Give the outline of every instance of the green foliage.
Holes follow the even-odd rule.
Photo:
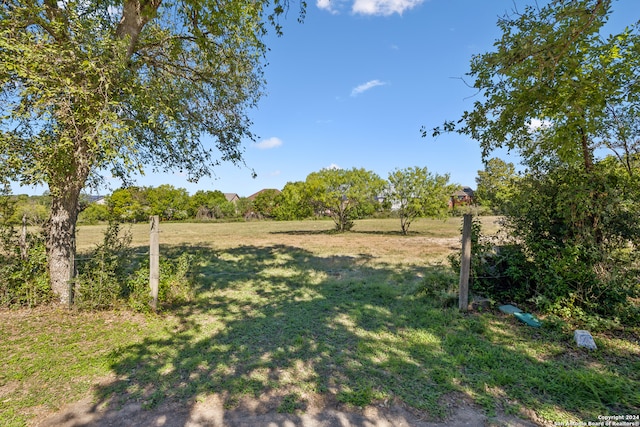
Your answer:
[[[95,224],[108,221],[110,217],[109,209],[106,204],[102,204],[92,203],[85,208],[79,215],[78,222],[85,224]]]
[[[150,215],[158,215],[163,220],[182,220],[188,218],[189,200],[189,196],[187,192],[184,188],[176,188],[169,184],[164,184],[157,187],[148,187],[144,189],[145,197],[149,207],[149,211]]]
[[[199,190],[189,198],[189,216],[198,220],[207,220],[234,217],[236,213],[235,205],[227,200],[224,194],[218,190],[214,191],[207,191]]]
[[[103,242],[92,251],[78,259],[78,274],[75,280],[75,291],[74,304],[77,308],[85,310],[97,310],[110,309],[127,306],[136,311],[150,312],[149,259],[142,260],[131,250],[131,232],[122,233],[118,223],[110,223],[105,232]],[[162,257],[160,261],[160,275],[158,299],[160,307],[169,307],[189,301],[193,295],[193,284],[189,277],[193,256],[185,253],[174,259]]]
[[[354,220],[375,211],[376,198],[381,192],[386,182],[373,172],[362,169],[353,168],[349,170],[341,169],[323,169],[318,172],[313,172],[307,176],[305,183],[306,198],[313,207],[317,214],[330,216],[336,224],[336,230],[341,232],[348,231],[354,226]]]
[[[102,167],[111,169],[114,174],[125,177],[147,165],[185,171],[193,179],[209,174],[216,163],[211,148],[200,144],[202,132],[213,136],[221,160],[241,161],[240,141],[245,137],[253,138],[245,111],[255,104],[261,95],[263,59],[267,49],[262,40],[271,23],[279,33],[277,18],[285,11],[280,3],[230,1],[223,4],[207,1],[176,7],[160,2],[150,3],[144,20],[129,12],[135,8],[133,0],[114,12],[110,3],[35,3],[13,0],[0,8],[1,35],[0,40],[0,79],[3,95],[10,101],[2,104],[0,145],[3,153],[10,153],[1,166],[6,175],[26,183],[50,183],[57,190],[62,183],[56,180],[70,173],[80,178]],[[303,15],[305,6],[302,2],[299,9]]]
[[[592,173],[587,173],[576,167],[557,168],[541,176],[529,176],[523,182],[508,214],[508,227],[513,238],[521,242],[535,268],[530,272],[530,276],[536,283],[536,301],[541,308],[554,312],[575,306],[572,311],[578,318],[584,313],[612,318],[617,317],[629,322],[638,322],[637,305],[632,302],[640,296],[640,289],[637,278],[640,271],[640,254],[637,249],[640,239],[640,226],[637,220],[638,206],[638,176],[630,176],[620,167],[616,169],[614,160],[610,159],[595,164]]]
[[[77,260],[78,272],[75,280],[73,304],[80,309],[110,309],[118,306],[125,293],[124,284],[128,275],[131,264],[132,252],[130,248],[131,234],[126,232],[121,235],[119,223],[111,222],[105,231],[103,241],[91,252],[82,256]]]
[[[256,213],[261,217],[266,218],[272,218],[275,216],[275,212],[277,208],[278,198],[280,191],[273,189],[267,189],[262,191],[256,195],[253,201],[253,208]]]
[[[471,235],[471,257],[470,280],[470,292],[475,295],[485,297],[503,303],[513,302],[526,303],[534,295],[535,287],[530,275],[534,268],[525,255],[521,246],[513,243],[506,243],[503,236],[483,236],[482,231],[482,224],[478,217],[474,217],[472,222]],[[460,253],[454,253],[449,256],[450,263],[454,271],[460,271]]]
[[[111,219],[120,222],[131,222],[144,221],[152,215],[158,215],[164,220],[183,220],[189,217],[189,213],[193,211],[194,203],[210,203],[209,198],[198,193],[193,202],[184,188],[176,188],[168,184],[164,184],[157,187],[131,187],[115,190],[106,200]]]
[[[601,31],[612,11],[611,0],[553,0],[541,7],[527,5],[521,12],[502,17],[497,23],[503,34],[495,44],[495,51],[472,57],[470,75],[481,100],[474,103],[472,110],[464,112],[459,122],[448,122],[441,128],[434,129],[435,136],[443,131],[453,131],[468,135],[479,141],[485,158],[496,148],[504,147],[518,151],[528,164],[533,166],[546,159],[556,159],[563,163],[581,163],[589,170],[595,149],[605,148],[613,151],[621,159],[638,150],[637,142],[639,136],[637,122],[640,94],[637,90],[640,64],[640,57],[637,53],[640,42],[637,26],[629,27],[620,33],[606,37]]]
[[[485,169],[478,171],[478,176],[476,179],[477,188],[474,194],[476,202],[491,209],[496,214],[503,214],[509,201],[513,195],[514,189],[513,187],[517,179],[514,164],[506,162],[498,158],[492,158],[485,161]]]
[[[26,306],[33,307],[50,301],[52,297],[51,289],[48,283],[46,271],[46,255],[44,238],[41,234],[27,233],[22,242],[13,226],[13,221],[18,203],[17,199],[8,195],[8,188],[4,188],[0,193],[0,307],[15,307]]]
[[[637,278],[640,272],[640,254],[637,249],[640,238],[640,227],[637,221],[638,206],[637,177],[628,175],[622,167],[615,168],[615,160],[609,159],[595,164],[593,173],[586,173],[579,167],[555,168],[545,174],[525,176],[517,185],[517,191],[510,203],[505,222],[506,237],[499,240],[482,238],[479,222],[474,221],[472,243],[472,290],[502,302],[534,303],[539,310],[589,323],[598,318],[628,324],[640,324],[638,299],[640,295],[640,285]],[[459,268],[459,255],[452,258],[454,268]]]
[[[275,218],[279,220],[298,220],[307,218],[313,216],[313,209],[310,203],[305,198],[305,182],[288,182],[278,196],[276,206],[274,210]]]
[[[0,249],[3,253],[0,258],[0,307],[34,307],[50,302],[53,296],[48,281],[46,269],[46,253],[43,235],[28,234],[26,258],[22,258],[16,241],[12,248],[4,247]]]
[[[419,217],[432,217],[445,218],[448,213],[448,203],[451,196],[458,186],[449,183],[449,175],[431,174],[426,168],[410,167],[401,170],[397,169],[388,175],[389,187],[387,196],[391,205],[397,204],[400,218],[402,233],[406,235],[412,221]]]
[[[193,283],[189,274],[194,258],[192,254],[184,253],[175,259],[165,258],[160,258],[160,278],[158,290],[159,309],[172,307],[191,301],[194,295]],[[149,263],[146,259],[135,272],[126,278],[125,286],[126,294],[126,303],[132,309],[139,312],[151,312],[151,298],[149,284]]]
[[[134,222],[146,220],[150,215],[150,208],[143,189],[136,187],[116,189],[105,199],[110,213],[110,219],[117,222]]]

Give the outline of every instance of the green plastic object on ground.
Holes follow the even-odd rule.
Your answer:
[[[513,313],[516,318],[530,326],[535,327],[541,327],[541,322],[536,318],[532,315],[528,313],[516,312],[517,313]]]

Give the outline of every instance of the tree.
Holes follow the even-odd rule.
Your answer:
[[[308,175],[305,182],[307,197],[317,213],[330,216],[334,221],[339,232],[349,231],[353,226],[353,220],[359,217],[359,210],[362,206],[373,202],[385,186],[385,182],[376,173],[363,169],[354,168],[349,170],[341,169],[323,169],[318,172],[314,172]]]
[[[445,217],[448,210],[448,202],[452,193],[459,187],[449,183],[449,175],[430,174],[427,168],[410,167],[403,169],[397,169],[388,176],[389,185],[388,198],[392,205],[397,205],[400,219],[402,234],[406,235],[411,224],[414,219],[425,216],[436,217]]]
[[[188,218],[189,196],[185,188],[176,188],[169,184],[164,184],[157,187],[150,187],[145,189],[145,194],[147,202],[149,206],[151,215],[159,215],[162,219],[169,220],[180,220]]]
[[[472,110],[464,112],[459,122],[450,121],[432,130],[435,136],[444,131],[453,131],[468,135],[479,141],[486,159],[495,148],[505,147],[519,151],[526,163],[533,168],[543,163],[557,161],[563,164],[581,163],[586,172],[592,170],[595,150],[608,147],[625,165],[629,173],[633,172],[629,160],[640,149],[640,127],[638,123],[640,103],[639,79],[640,57],[637,53],[640,43],[637,27],[628,28],[618,34],[603,38],[601,31],[611,11],[611,0],[553,0],[542,8],[527,6],[523,12],[505,16],[497,22],[504,35],[495,43],[496,51],[474,56],[471,61],[470,75],[481,99],[475,102]]]
[[[506,205],[511,198],[515,190],[514,187],[517,177],[514,164],[497,158],[492,158],[484,162],[485,166],[484,170],[479,170],[476,180],[477,187],[475,194],[477,202],[484,206],[491,208],[494,213],[503,214],[505,210]]]
[[[313,209],[312,207],[305,198],[305,182],[288,182],[278,196],[276,202],[276,206],[274,210],[274,215],[277,220],[298,220],[307,218],[313,215]]]
[[[206,191],[200,190],[190,197],[189,204],[189,216],[198,219],[206,219],[221,218],[225,216],[232,216],[236,209],[227,200],[223,193],[219,190],[211,191]],[[231,206],[231,210],[229,210],[229,206]]]
[[[150,209],[143,190],[137,187],[131,187],[114,190],[110,196],[106,197],[106,204],[110,213],[110,217],[116,221],[133,222],[142,221],[149,217],[150,213]]]
[[[518,183],[512,202],[508,204],[506,226],[516,258],[532,263],[523,271],[516,265],[506,265],[503,274],[532,281],[530,297],[535,296],[540,308],[563,313],[572,312],[581,317],[585,310],[611,315],[627,306],[638,312],[633,302],[640,292],[637,286],[640,229],[634,224],[632,212],[638,212],[637,172],[640,143],[640,54],[640,37],[637,25],[606,37],[601,32],[611,12],[611,0],[553,0],[540,8],[531,6],[503,18],[497,23],[504,34],[495,44],[495,51],[475,56],[471,62],[471,74],[480,99],[456,122],[448,122],[432,131],[435,136],[445,130],[468,135],[480,142],[485,160],[491,151],[500,147],[517,150],[529,170]],[[601,159],[606,150],[610,150],[612,157]]]
[[[109,210],[106,204],[91,203],[91,204],[79,214],[78,220],[80,223],[93,224],[100,222],[104,222],[109,220],[110,216]]]
[[[199,1],[124,0],[120,3],[98,1],[6,0],[0,8],[0,178],[28,185],[47,184],[52,197],[51,213],[46,226],[48,264],[51,286],[62,302],[67,300],[79,195],[85,185],[98,183],[100,172],[107,171],[128,181],[133,173],[144,168],[185,171],[192,180],[211,174],[212,167],[221,161],[242,162],[241,141],[245,138],[253,139],[246,111],[257,104],[263,84],[263,59],[267,49],[262,40],[271,24],[280,35],[278,19],[289,8],[286,0],[262,0],[247,2],[243,0]],[[214,147],[204,143],[203,135],[212,137]],[[301,1],[301,19],[306,7]]]
[[[272,218],[277,207],[278,197],[281,191],[274,189],[265,189],[257,194],[253,200],[253,208],[258,215],[265,218]]]

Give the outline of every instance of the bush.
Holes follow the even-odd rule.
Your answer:
[[[31,234],[27,238],[27,258],[22,258],[17,240],[11,249],[5,246],[1,249],[0,262],[0,306],[7,307],[13,307],[22,306],[33,307],[50,302],[53,296],[49,283],[46,267],[46,251],[43,237],[39,234],[35,235]]]
[[[508,243],[504,236],[483,236],[481,222],[478,217],[474,217],[472,222],[471,239],[470,294],[486,297],[501,303],[514,302],[523,303],[533,296],[534,286],[530,279],[530,271],[533,267],[528,261],[520,245]],[[455,271],[460,271],[460,253],[455,253],[449,256],[450,263]]]
[[[121,235],[119,223],[111,223],[105,232],[103,243],[86,256],[84,262],[80,264],[75,282],[75,306],[81,309],[111,309],[119,307],[128,307],[141,312],[151,311],[151,298],[149,284],[149,259],[136,260],[130,245],[132,235],[128,232]],[[188,254],[183,254],[174,260],[164,258],[160,259],[160,277],[158,298],[160,307],[169,307],[189,301],[193,295],[192,284],[188,276],[193,257]]]
[[[505,226],[506,236],[499,240],[486,238],[481,235],[480,223],[475,220],[472,230],[471,290],[501,302],[533,303],[538,310],[587,323],[622,322],[629,325],[640,325],[640,309],[638,303],[640,295],[640,254],[637,249],[640,239],[640,229],[635,213],[639,205],[636,178],[626,175],[602,162],[588,173],[573,167],[558,167],[537,175],[530,175],[518,182],[516,195],[511,199],[507,210]],[[451,258],[453,268],[459,269],[459,254]]]
[[[160,260],[160,276],[158,292],[158,303],[159,308],[175,306],[191,301],[193,296],[193,284],[189,276],[189,271],[193,261],[193,256],[184,252],[176,260],[172,260],[164,258]],[[149,285],[149,263],[147,259],[129,278],[126,285],[128,297],[127,302],[128,306],[136,311],[143,312],[149,312],[151,309],[151,297]]]
[[[123,284],[127,279],[132,257],[132,252],[130,247],[131,239],[131,233],[120,234],[120,224],[111,222],[105,231],[103,241],[90,253],[77,259],[78,271],[75,282],[73,303],[77,307],[83,309],[109,309],[118,306],[126,294]]]
[[[83,210],[79,215],[78,219],[78,223],[87,224],[96,224],[100,222],[104,222],[109,220],[110,216],[109,210],[107,206],[103,204],[92,203]]]
[[[31,307],[51,301],[52,294],[48,279],[46,268],[46,252],[44,238],[40,233],[28,233],[22,241],[13,227],[11,222],[16,210],[16,202],[8,194],[8,187],[0,190],[0,306],[5,307],[27,306]]]
[[[456,306],[458,299],[458,277],[452,269],[444,266],[434,266],[425,272],[425,276],[415,290],[416,295],[425,297],[433,307],[447,307]]]

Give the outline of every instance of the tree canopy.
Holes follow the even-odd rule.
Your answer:
[[[289,4],[280,0],[247,2],[243,0],[178,0],[174,1],[146,0],[101,1],[7,0],[0,7],[0,178],[30,185],[46,184],[53,198],[51,214],[47,225],[49,268],[53,290],[65,300],[80,192],[88,182],[95,182],[103,171],[127,179],[144,168],[182,170],[193,180],[211,174],[212,167],[221,161],[242,162],[242,139],[253,138],[246,110],[256,105],[264,87],[263,65],[266,48],[263,39],[271,23],[278,34],[281,30],[278,20]],[[203,141],[206,134],[211,138],[211,145]],[[301,18],[306,4],[301,2]]]
[[[481,283],[489,271],[487,285],[481,290],[494,297],[506,296],[495,292],[502,284],[512,301],[534,301],[541,310],[583,318],[588,313],[638,320],[636,302],[640,292],[637,279],[640,266],[640,230],[637,226],[638,198],[638,164],[640,144],[640,36],[637,23],[611,35],[605,35],[607,21],[613,10],[613,0],[552,0],[541,6],[526,6],[523,11],[516,10],[497,21],[503,36],[496,41],[494,51],[472,57],[470,73],[478,98],[459,120],[446,122],[432,131],[434,135],[452,131],[470,136],[481,144],[485,160],[496,147],[516,150],[528,169],[512,188],[510,199],[505,209],[507,244],[503,252],[495,251],[491,244],[475,257],[481,267],[474,273]],[[489,175],[480,177],[486,183]]]
[[[637,71],[640,66],[640,40],[636,24],[608,37],[602,34],[611,11],[612,0],[554,0],[543,6],[527,6],[521,11],[516,10],[497,21],[503,36],[495,42],[495,51],[473,56],[469,76],[474,79],[472,84],[479,92],[471,110],[464,112],[459,121],[451,121],[433,129],[434,136],[446,130],[469,135],[481,143],[484,159],[496,148],[516,149],[530,166],[557,160],[565,164],[580,162],[586,170],[592,169],[595,150],[608,147],[631,171],[630,158],[640,149],[640,129],[637,125],[640,104],[639,75]]]
[[[506,205],[512,197],[515,191],[514,186],[517,176],[514,164],[495,157],[485,161],[485,166],[484,170],[479,170],[476,180],[477,188],[475,192],[475,197],[477,202],[492,209],[494,213],[503,214]]]
[[[354,168],[352,169],[323,169],[308,175],[305,182],[306,186],[307,198],[318,213],[329,216],[335,221],[337,231],[349,231],[353,226],[353,220],[360,216],[363,211],[374,206],[375,198],[381,193],[386,183],[374,172],[363,169]]]
[[[451,196],[458,186],[449,183],[449,174],[442,175],[430,173],[426,167],[412,167],[403,169],[397,169],[389,174],[388,180],[390,184],[387,195],[392,205],[397,205],[401,223],[402,234],[407,234],[412,221],[416,218],[426,216],[445,218],[448,212],[448,203]]]

